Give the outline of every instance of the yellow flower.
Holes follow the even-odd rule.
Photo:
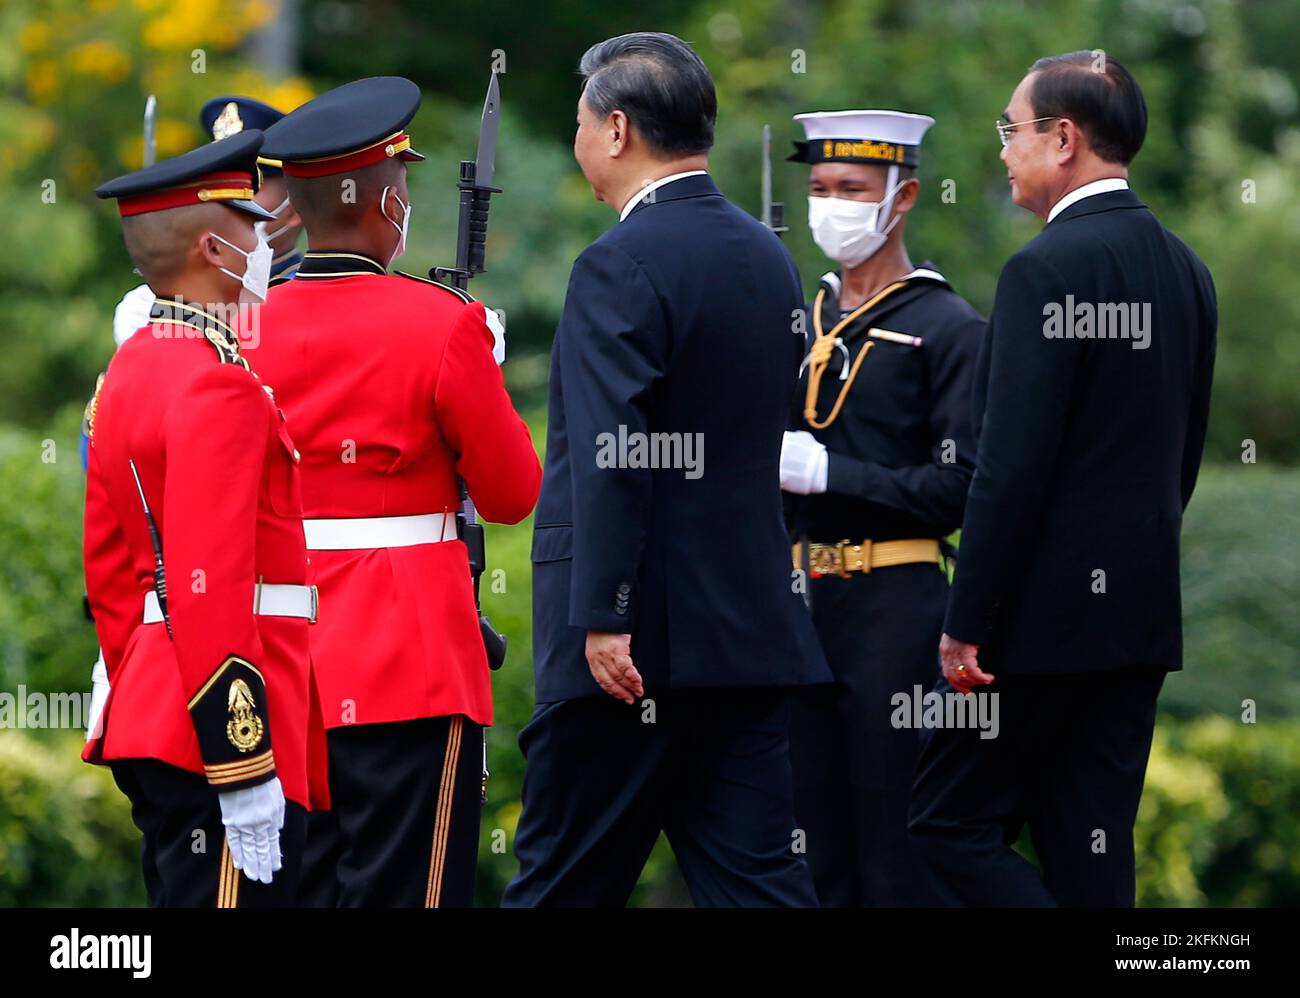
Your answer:
[[[205,138],[200,132],[196,125],[189,122],[172,118],[158,119],[155,133],[158,159],[162,159],[177,155],[190,150],[203,142]]]
[[[156,156],[160,160],[175,156],[195,148],[205,140],[195,125],[173,118],[159,118],[155,126]],[[143,164],[143,142],[142,133],[138,133],[118,141],[117,148],[118,160],[129,170],[138,169]]]
[[[22,51],[30,53],[44,50],[48,47],[51,33],[49,25],[41,21],[32,21],[23,25],[19,32],[18,37],[19,46]]]
[[[67,58],[67,63],[72,70],[83,75],[95,77],[109,83],[116,83],[125,78],[130,71],[130,61],[125,52],[111,42],[100,40],[96,40],[79,45],[70,52]]]
[[[254,98],[286,113],[295,109],[316,95],[309,83],[298,77],[293,77],[273,83],[260,73],[252,70],[246,70],[236,73],[230,81],[229,92]]]
[[[176,0],[162,8],[145,0],[136,0],[137,7],[150,13],[158,11],[143,27],[143,41],[147,47],[157,50],[188,50],[210,46],[218,48],[233,48],[250,32],[264,25],[275,14],[276,6],[266,0]]]
[[[62,82],[55,63],[47,59],[32,62],[26,72],[26,88],[31,100],[35,104],[49,104],[56,101],[62,93]]]
[[[304,79],[294,77],[280,82],[269,89],[265,98],[265,102],[286,112],[293,110],[310,100],[315,96],[313,89]]]

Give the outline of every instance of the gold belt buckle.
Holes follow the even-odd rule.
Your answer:
[[[318,618],[319,600],[318,589],[316,585],[310,585],[311,597],[311,615],[309,619],[309,624],[316,624]]]
[[[809,574],[815,578],[836,574],[843,576],[843,543],[835,545],[825,544],[810,544]]]

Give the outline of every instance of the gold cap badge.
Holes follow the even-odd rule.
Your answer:
[[[243,130],[244,124],[239,114],[237,103],[233,101],[227,103],[221,113],[213,123],[212,130],[214,141],[224,139]]]

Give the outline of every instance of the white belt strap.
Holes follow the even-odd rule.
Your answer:
[[[457,539],[455,514],[430,513],[426,514],[380,517],[324,519],[304,519],[303,524],[307,550],[354,550],[404,547],[448,541]]]
[[[255,587],[253,611],[259,615],[303,618],[313,623],[317,620],[318,599],[316,586],[280,584],[262,584]],[[145,595],[143,615],[144,624],[158,623],[164,620],[156,592],[148,591]]]

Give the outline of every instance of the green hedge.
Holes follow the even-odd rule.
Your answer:
[[[127,805],[107,769],[83,764],[79,758],[81,741],[74,733],[43,740],[18,731],[0,731],[0,906],[119,906],[145,903],[139,858],[140,842]]]

